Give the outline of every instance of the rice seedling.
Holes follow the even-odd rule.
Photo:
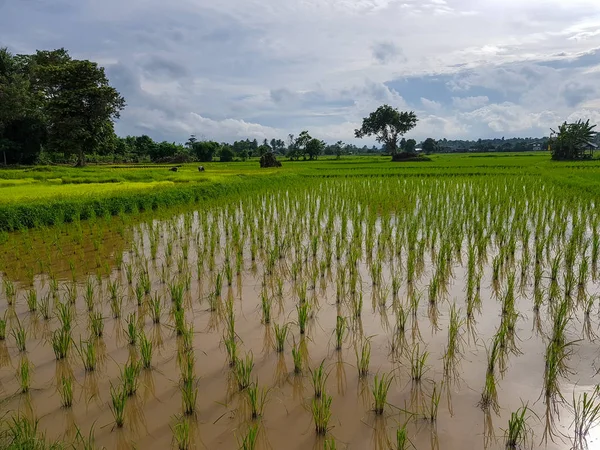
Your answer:
[[[126,320],[127,326],[125,330],[129,345],[134,346],[136,345],[138,337],[137,322],[137,317],[135,312],[129,314]]]
[[[58,302],[56,305],[56,316],[60,324],[62,329],[69,330],[71,329],[73,320],[74,320],[74,315],[73,308],[67,303]]]
[[[262,320],[264,324],[269,324],[271,321],[271,315],[272,299],[271,299],[265,294],[267,293],[263,291],[261,298],[261,300]]]
[[[573,449],[578,450],[583,450],[587,448],[587,438],[591,429],[600,423],[600,389],[597,385],[591,393],[585,392],[576,398],[574,392],[572,399],[573,419],[572,426],[574,435],[572,439]]]
[[[73,380],[70,376],[66,376],[62,375],[60,379],[58,384],[57,389],[61,398],[61,403],[64,408],[70,408],[73,403]]]
[[[380,376],[376,374],[374,380],[372,390],[373,395],[374,399],[374,410],[377,415],[383,414],[384,409],[387,402],[387,395],[390,387],[394,377],[390,374],[383,374]]]
[[[75,346],[84,366],[85,370],[88,372],[94,371],[96,367],[97,361],[97,354],[95,345],[92,340],[84,341],[86,342],[80,340],[79,346],[75,345]]]
[[[71,333],[68,328],[61,328],[54,331],[52,335],[51,341],[53,350],[55,354],[56,359],[59,360],[66,358],[68,354],[72,340]]]
[[[239,441],[239,450],[255,450],[258,439],[259,427],[259,423],[253,423],[248,429],[246,433]]]
[[[91,278],[88,278],[86,282],[86,287],[84,293],[84,300],[89,311],[93,310],[94,306],[94,301],[95,294],[93,282]]]
[[[182,401],[183,413],[186,415],[190,415],[196,413],[196,406],[198,393],[198,389],[196,384],[195,379],[189,379],[181,381],[180,388],[182,397]]]
[[[27,358],[23,357],[20,361],[19,365],[18,374],[21,390],[22,393],[28,393],[30,388],[31,382],[31,364]]]
[[[215,275],[214,286],[214,296],[216,297],[220,297],[222,293],[223,276],[220,272]]]
[[[413,348],[410,361],[411,365],[411,379],[416,382],[421,381],[422,377],[426,370],[426,361],[429,354],[427,351],[420,352],[419,344],[416,344]]]
[[[319,398],[325,392],[325,388],[326,382],[329,376],[329,372],[326,372],[324,368],[324,361],[322,361],[320,365],[314,370],[309,369],[311,375],[311,379],[315,398]]]
[[[34,289],[32,289],[26,292],[26,304],[27,302],[29,312],[34,312],[37,310],[38,304],[37,291]]]
[[[341,350],[342,348],[344,338],[347,330],[347,326],[346,319],[343,317],[338,315],[336,319],[335,336],[335,346],[336,350]]]
[[[533,432],[529,425],[527,423],[528,418],[527,413],[532,411],[526,405],[519,407],[516,412],[511,412],[511,416],[508,423],[508,428],[504,430],[504,440],[505,448],[510,449],[526,448],[529,440]]]
[[[39,310],[42,317],[47,322],[50,318],[50,294],[47,294],[41,298],[39,305]]]
[[[26,352],[27,333],[26,329],[22,325],[17,317],[17,326],[10,331],[12,335],[15,340],[16,348],[21,352]]]
[[[330,436],[326,438],[324,442],[324,450],[336,450],[337,448],[335,439],[331,436]]]
[[[356,357],[357,363],[357,368],[360,379],[368,375],[369,369],[369,365],[371,353],[371,345],[369,339],[365,339],[362,343],[359,351],[358,346],[355,350]]]
[[[76,448],[84,450],[96,450],[95,437],[94,425],[92,425],[88,434],[87,437],[84,437],[79,427],[75,425],[76,429],[75,444]]]
[[[74,281],[72,284],[68,285],[65,286],[65,297],[69,304],[75,304],[77,299],[77,285]]]
[[[363,304],[363,295],[361,291],[358,295],[352,295],[351,299],[351,303],[352,315],[355,319],[359,318],[362,314]]]
[[[182,309],[174,309],[173,312],[173,316],[175,327],[175,329],[177,336],[181,336],[184,334],[185,330],[185,311]]]
[[[5,296],[8,306],[13,306],[16,295],[16,289],[13,282],[7,279],[4,279],[3,281]]]
[[[6,321],[4,318],[0,318],[0,341],[4,341],[6,338]]]
[[[450,318],[448,330],[448,340],[443,359],[444,365],[444,372],[446,376],[456,369],[457,360],[460,356],[461,352],[462,338],[461,331],[464,321],[459,318],[460,314],[460,311],[456,309],[456,305],[453,304],[450,311]]]
[[[408,434],[406,429],[406,425],[405,425],[401,427],[399,427],[396,431],[396,436],[394,450],[407,450],[408,448],[409,443]]]
[[[317,435],[325,435],[328,429],[328,425],[331,417],[331,407],[332,397],[324,393],[319,397],[313,398],[312,403],[312,408],[311,408],[316,431]]]
[[[298,374],[302,373],[302,369],[303,365],[302,360],[302,353],[299,347],[299,345],[298,347],[294,341],[294,345],[292,349],[292,354],[294,366],[294,374]]]
[[[275,341],[275,347],[276,351],[280,353],[284,351],[284,347],[288,332],[288,324],[279,325],[274,323]]]
[[[234,376],[237,383],[240,391],[246,389],[251,383],[251,379],[252,371],[254,367],[254,361],[253,356],[251,352],[246,354],[245,359],[237,359],[234,369]]]
[[[434,382],[432,392],[429,399],[429,403],[425,403],[425,411],[424,418],[430,422],[433,423],[437,421],[437,418],[441,394],[441,390],[442,389],[438,390],[437,383]]]
[[[298,316],[298,324],[301,334],[305,334],[306,329],[306,325],[309,317],[310,311],[310,306],[308,302],[301,302],[296,308]]]
[[[123,299],[121,295],[118,294],[113,297],[114,296],[111,296],[110,305],[112,316],[114,319],[118,319],[121,317],[122,305],[122,299]]]
[[[119,428],[123,427],[125,416],[124,414],[127,397],[126,389],[122,384],[115,388],[111,382],[110,388],[111,402],[110,407],[115,423],[115,425]]]
[[[104,319],[100,311],[93,311],[89,313],[90,330],[93,336],[99,338],[103,336],[104,328]]]
[[[151,366],[152,360],[153,344],[148,338],[143,330],[139,334],[139,343],[142,366],[145,369],[149,369]]]
[[[189,450],[191,447],[191,435],[190,424],[188,420],[183,416],[176,416],[174,425],[171,426],[171,430],[173,434],[173,439],[176,446],[178,450]]]
[[[182,351],[179,355],[179,361],[181,376],[181,380],[184,382],[195,379],[195,354],[191,351]]]
[[[139,377],[141,366],[139,362],[134,361],[130,359],[121,370],[121,378],[122,386],[124,391],[127,396],[133,396],[137,391],[139,383]]]
[[[254,420],[260,417],[262,417],[265,405],[267,401],[268,395],[270,390],[265,388],[258,388],[258,382],[253,382],[246,390],[246,396],[250,409],[251,415],[251,419]]]
[[[160,323],[160,321],[162,310],[162,302],[161,298],[157,292],[155,295],[149,299],[150,312],[153,323],[156,324]]]

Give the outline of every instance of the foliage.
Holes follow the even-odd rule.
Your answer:
[[[396,154],[398,146],[398,139],[416,126],[417,122],[416,114],[412,111],[408,112],[400,112],[395,108],[388,105],[381,105],[376,111],[371,113],[368,117],[364,118],[361,128],[355,130],[355,137],[358,138],[374,135],[378,142],[385,144],[387,151],[394,155]]]
[[[550,147],[552,154],[552,159],[559,160],[571,160],[582,159],[590,157],[595,145],[590,145],[593,141],[596,134],[593,130],[597,125],[591,125],[589,119],[584,122],[582,120],[572,123],[565,122],[558,127],[558,131],[551,130],[554,135],[550,141]]]

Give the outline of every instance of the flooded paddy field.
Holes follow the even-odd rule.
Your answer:
[[[598,260],[600,256],[599,216],[591,199],[573,195],[529,177],[480,177],[315,179],[305,186],[233,197],[221,204],[154,217],[103,220],[12,234],[2,246],[2,294],[0,300],[0,402],[4,411],[2,445],[27,441],[33,434],[77,448],[382,449],[548,448],[552,450],[593,447],[600,438],[591,406],[598,404]]]

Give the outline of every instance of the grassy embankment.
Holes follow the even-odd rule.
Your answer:
[[[205,163],[206,172],[198,172],[196,163],[185,165],[176,172],[170,172],[168,166],[92,166],[81,169],[60,166],[7,169],[0,170],[0,231],[10,231],[88,219],[134,213],[219,199],[231,194],[237,194],[257,189],[270,188],[294,182],[307,183],[312,177],[383,176],[475,176],[482,175],[537,176],[541,181],[557,183],[571,190],[589,195],[600,196],[600,161],[573,163],[559,163],[551,161],[547,153],[527,154],[480,154],[434,155],[429,162],[391,163],[388,157],[345,157],[340,160],[325,158],[315,161],[285,162],[281,169],[260,169],[256,160],[231,163]]]

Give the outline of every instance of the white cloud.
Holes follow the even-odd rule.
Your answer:
[[[107,65],[107,73],[129,102],[116,129],[123,134],[145,131],[157,138],[184,141],[193,127],[204,128],[218,140],[273,133],[280,138],[307,128],[346,141],[354,141],[352,130],[363,116],[384,102],[403,109],[416,109],[421,119],[414,135],[485,137],[485,133],[542,133],[550,120],[563,119],[582,108],[594,113],[600,94],[594,91],[600,82],[600,59],[583,66],[581,60],[595,58],[589,51],[600,47],[600,3],[596,0],[515,0],[476,2],[469,0],[238,0],[205,1],[107,0],[100,2],[57,0],[53,2],[8,0],[0,5],[0,44],[20,53],[42,48],[67,47],[76,58],[90,58]],[[447,76],[444,91],[429,90],[424,83],[419,92],[405,92],[389,87],[395,79]],[[537,64],[541,61],[552,61],[565,67]]]
[[[490,102],[488,96],[471,96],[469,97],[452,97],[452,102],[453,106],[461,110],[471,110],[480,107]]]

